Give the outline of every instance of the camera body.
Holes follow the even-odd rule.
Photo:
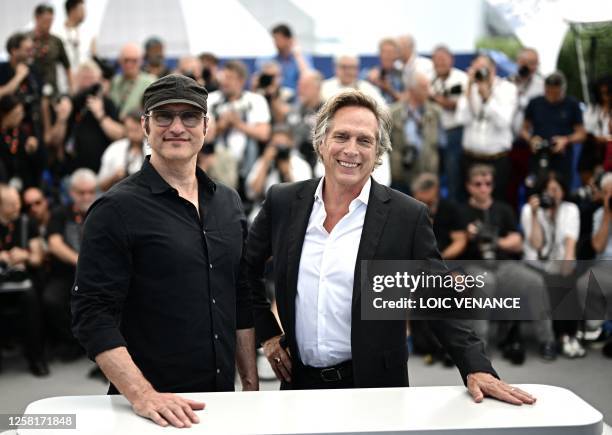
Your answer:
[[[490,73],[488,68],[483,67],[476,70],[474,77],[475,81],[480,82],[488,81],[490,76]]]
[[[489,261],[496,260],[497,256],[497,241],[499,237],[499,230],[497,226],[480,221],[476,221],[475,225],[477,229],[476,242],[480,253],[483,260]]]
[[[553,207],[554,206],[554,202],[553,198],[549,195],[545,193],[541,193],[539,196],[540,206],[543,209],[549,209]]]

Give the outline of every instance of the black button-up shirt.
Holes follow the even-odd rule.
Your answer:
[[[200,215],[192,203],[179,196],[177,191],[165,182],[147,159],[141,171],[121,182],[94,203],[87,216],[72,297],[73,331],[92,359],[101,352],[125,345],[137,366],[158,391],[186,392],[191,391],[225,391],[234,389],[236,330],[253,327],[250,292],[241,264],[243,245],[246,235],[246,222],[239,197],[235,191],[212,182],[203,171],[197,169]]]

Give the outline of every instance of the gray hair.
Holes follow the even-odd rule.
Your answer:
[[[391,128],[391,120],[388,111],[377,103],[374,99],[360,91],[356,90],[348,90],[337,94],[328,100],[321,108],[318,113],[316,122],[313,133],[313,145],[315,152],[320,159],[322,159],[320,147],[332,125],[335,114],[341,109],[345,107],[362,107],[368,109],[375,115],[378,125],[378,129],[376,137],[376,156],[375,167],[382,165],[382,157],[384,153],[391,151],[392,147],[389,132]]]
[[[612,185],[612,172],[606,172],[602,177],[600,181],[600,189],[604,189],[606,185]]]
[[[94,171],[88,168],[79,168],[74,171],[70,178],[70,189],[74,189],[77,184],[82,181],[88,182],[92,182],[97,185],[97,177]]]

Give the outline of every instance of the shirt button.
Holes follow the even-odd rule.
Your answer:
[[[217,369],[216,372],[218,374],[220,374],[221,370],[219,369]]]
[[[209,263],[209,268],[212,269],[213,267],[212,262],[210,265]]]
[[[216,301],[213,297],[212,302],[214,304],[216,304]]]
[[[218,334],[214,334],[214,337],[217,341],[218,339]]]
[[[78,285],[74,287],[74,290],[75,292],[78,291]]]
[[[206,233],[206,230],[203,230],[203,234],[206,235],[207,231]]]

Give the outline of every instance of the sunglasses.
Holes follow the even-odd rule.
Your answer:
[[[161,127],[169,127],[173,122],[176,116],[179,117],[184,127],[189,128],[197,127],[205,116],[203,112],[199,111],[193,111],[189,110],[185,111],[156,110],[145,116],[151,117],[156,124]]]
[[[483,186],[487,187],[491,187],[492,186],[492,182],[472,182],[471,184],[475,187],[479,188]]]
[[[43,199],[39,199],[28,203],[24,203],[24,205],[26,208],[30,208],[34,206],[38,206],[42,204],[43,203]]]

